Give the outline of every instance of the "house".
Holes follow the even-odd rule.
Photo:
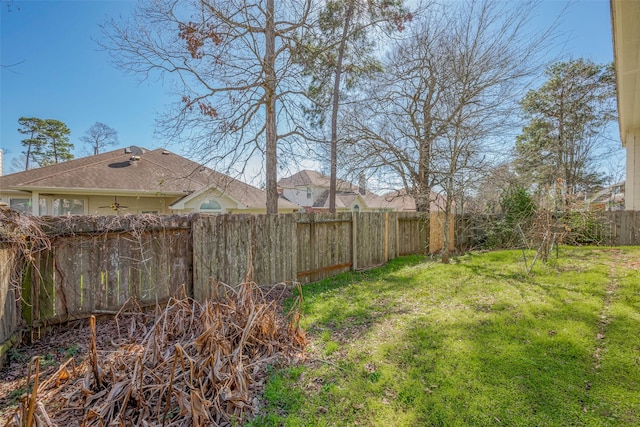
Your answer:
[[[414,198],[404,190],[396,190],[380,196],[367,190],[363,178],[358,185],[338,179],[336,185],[336,211],[405,212],[416,212],[416,204]],[[282,197],[304,208],[306,212],[323,211],[329,211],[329,186],[330,178],[318,172],[309,170],[304,170],[281,180],[277,183]],[[431,197],[431,212],[444,210],[444,198],[432,192]]]
[[[625,182],[623,181],[602,189],[591,196],[588,201],[588,207],[593,210],[615,211],[624,210],[624,206],[625,196],[624,192],[625,188]]]
[[[266,193],[257,188],[163,149],[147,151],[135,147],[137,150],[117,150],[0,177],[0,201],[15,209],[38,215],[65,215],[84,214],[111,215],[121,213],[150,213],[163,214],[196,212],[215,213],[265,213]],[[279,200],[279,212],[298,212],[300,207],[285,200]]]
[[[640,25],[640,2],[624,0],[610,0],[613,38],[614,60],[617,81],[618,117],[622,144],[626,149],[625,210],[640,210]]]
[[[329,207],[329,192],[330,178],[318,172],[309,170],[303,170],[289,177],[283,178],[278,181],[279,192],[283,198],[304,208],[306,212],[324,211],[328,211]],[[336,187],[336,211],[366,211],[377,210],[369,207],[364,196],[371,195],[363,187],[359,187],[342,180],[337,180]]]
[[[406,212],[416,212],[416,203],[414,197],[410,195],[404,190],[394,190],[379,197],[376,203],[382,207],[393,211]],[[446,199],[442,196],[432,191],[430,195],[430,212],[444,211]]]

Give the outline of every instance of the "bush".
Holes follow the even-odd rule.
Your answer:
[[[503,215],[495,221],[491,222],[485,230],[483,238],[482,246],[487,249],[520,247],[522,244],[522,239],[517,229],[518,225],[526,235],[536,214],[536,205],[533,199],[525,189],[519,186],[511,186],[503,192],[500,202]]]
[[[535,215],[536,211],[536,205],[533,199],[524,188],[517,186],[511,186],[503,192],[501,199],[501,204],[502,210],[505,215],[505,219],[507,227],[514,227],[519,224],[521,226],[528,224]]]
[[[562,219],[566,227],[567,233],[564,238],[564,243],[571,245],[600,245],[603,241],[603,223],[597,212],[580,212],[576,211],[566,213]]]

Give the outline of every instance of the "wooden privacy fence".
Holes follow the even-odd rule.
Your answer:
[[[201,301],[211,296],[213,280],[233,285],[241,283],[252,267],[253,271],[252,279],[261,284],[275,283],[295,280],[296,274],[295,251],[296,247],[295,220],[292,215],[261,215],[238,214],[234,215],[204,216],[195,217],[192,227],[193,231],[193,294],[196,299]]]
[[[605,244],[613,246],[640,245],[640,211],[610,211],[606,212],[602,212],[603,231],[603,240]]]
[[[134,300],[142,306],[165,301],[171,296],[182,291],[200,300],[211,294],[213,280],[235,285],[243,281],[250,268],[252,280],[261,285],[296,281],[307,283],[345,271],[380,265],[400,255],[428,252],[430,222],[426,215],[415,213],[358,213],[316,214],[188,216],[63,217],[47,219],[45,225],[51,241],[51,248],[37,253],[30,268],[23,269],[21,296],[18,289],[10,287],[9,275],[19,258],[11,248],[0,248],[0,272],[2,313],[0,343],[5,342],[26,320],[27,326],[36,327],[85,317],[90,314],[115,313],[128,301]],[[18,299],[22,299],[22,314]]]
[[[116,313],[130,298],[142,305],[165,301],[184,285],[190,295],[192,258],[190,218],[184,217],[153,218],[151,223],[135,217],[122,217],[116,221],[111,217],[73,217],[62,220],[51,219],[52,230],[60,229],[63,221],[65,231],[51,237],[51,249],[37,254],[32,268],[24,272],[22,295],[23,301],[23,315],[28,324],[34,327],[49,323],[56,323],[84,317],[92,313]]]
[[[4,350],[12,344],[16,337],[16,334],[23,324],[20,309],[20,291],[18,274],[19,270],[18,264],[21,262],[17,249],[11,245],[0,244],[0,355],[4,354]]]
[[[200,299],[208,297],[212,291],[212,281],[219,281],[234,285],[242,281],[252,266],[252,279],[259,284],[268,284],[297,281],[303,283],[308,283],[346,271],[379,265],[402,254],[426,252],[429,222],[424,214],[412,213],[339,213],[335,214],[312,213],[308,214],[196,216],[193,222],[193,263],[194,297]]]

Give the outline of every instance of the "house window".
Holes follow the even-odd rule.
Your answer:
[[[359,205],[355,204],[357,205],[354,205],[353,210],[355,212],[359,212],[360,210],[360,209]]]
[[[56,216],[69,215],[83,215],[85,212],[85,201],[81,199],[71,199],[59,198],[57,199],[53,199],[52,206],[52,215]]]
[[[209,199],[202,203],[199,208],[200,211],[213,211],[220,212],[222,209],[221,205],[215,200],[211,199]]]
[[[307,195],[307,199],[311,199],[312,195],[312,191],[311,187],[307,187],[306,189]]]
[[[32,204],[30,198],[10,198],[9,204],[10,208],[19,211],[27,213],[31,213],[31,208]]]

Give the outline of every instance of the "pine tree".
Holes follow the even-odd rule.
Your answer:
[[[578,59],[554,64],[546,70],[547,81],[538,89],[529,91],[521,103],[523,115],[528,121],[516,143],[516,171],[540,187],[554,184],[558,179],[562,180],[564,188],[569,196],[601,183],[602,177],[597,171],[598,162],[607,148],[605,133],[609,125],[616,121],[615,88],[615,78],[613,64],[596,64],[588,60]]]

